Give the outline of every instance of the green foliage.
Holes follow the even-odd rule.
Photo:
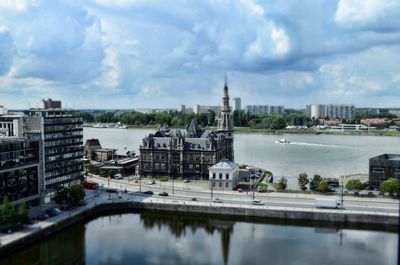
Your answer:
[[[319,184],[322,180],[321,176],[317,174],[315,174],[310,182],[310,190],[314,191],[318,191],[319,189]]]
[[[324,179],[320,181],[318,185],[318,191],[323,192],[327,192],[329,187],[329,186],[328,182]]]
[[[349,180],[346,185],[346,189],[350,191],[359,191],[363,190],[363,186],[360,180],[356,179],[351,179],[353,180]]]
[[[382,182],[380,186],[380,191],[384,193],[389,193],[390,196],[394,196],[399,197],[400,195],[400,180],[395,178],[389,178],[389,179]]]
[[[308,176],[307,174],[303,172],[304,173],[299,174],[298,181],[299,188],[304,191],[307,190],[307,185],[309,182]]]
[[[61,186],[58,186],[56,189],[56,190],[53,200],[54,198],[55,203],[60,204],[64,204],[69,202],[69,188]]]
[[[257,186],[257,188],[259,188],[266,191],[267,189],[268,191],[268,184],[264,182],[260,182]]]
[[[281,191],[286,190],[287,186],[287,179],[284,177],[282,177],[282,179],[281,177],[276,185],[276,189],[279,191]]]
[[[7,196],[4,196],[0,211],[0,223],[6,225],[13,227],[17,227],[21,225],[20,224],[29,222],[28,211],[26,203],[23,203],[19,205],[18,209],[12,205],[11,205]]]
[[[108,169],[106,172],[106,177],[114,178],[115,174],[116,173],[112,170]]]
[[[29,223],[28,209],[26,203],[24,202],[20,204],[18,208],[18,217],[19,221],[26,224]]]
[[[85,192],[83,187],[82,186],[78,184],[75,184],[71,186],[69,190],[69,194],[70,202],[72,206],[78,206],[83,200],[85,196]]]

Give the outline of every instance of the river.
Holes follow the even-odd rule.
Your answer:
[[[328,135],[271,134],[251,133],[236,133],[234,141],[235,162],[249,164],[270,170],[275,176],[296,176],[302,172],[308,173],[308,175],[319,174],[325,177],[331,177],[351,174],[368,173],[369,161],[370,158],[384,153],[400,153],[400,137],[368,136]],[[123,150],[135,150],[138,154],[138,149],[144,136],[155,132],[155,129],[123,129],[101,128],[84,128],[84,140],[91,138],[98,138],[103,147],[116,148]],[[274,142],[282,138],[284,138],[292,142],[289,144],[281,144]]]
[[[337,228],[328,226],[307,226],[294,224],[272,223],[265,221],[245,221],[230,219],[207,218],[203,216],[190,217],[185,215],[145,212],[100,217],[85,224],[78,224],[29,247],[0,262],[1,265],[56,264],[78,264],[101,265],[127,264],[154,265],[158,264],[167,265],[209,264],[214,265],[225,264],[262,265],[266,264],[285,265],[321,265],[349,264],[354,265],[397,265],[398,253],[397,255],[398,234],[394,232],[376,231],[366,228],[362,230],[352,227]]]

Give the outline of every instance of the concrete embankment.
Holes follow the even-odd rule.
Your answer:
[[[185,202],[173,203],[166,202],[114,201],[105,201],[107,202],[95,203],[89,207],[69,214],[57,221],[49,221],[46,226],[40,226],[26,228],[25,235],[17,238],[0,246],[0,258],[7,256],[33,243],[46,238],[61,230],[74,225],[78,223],[90,220],[102,215],[126,212],[153,211],[162,211],[201,215],[224,216],[236,216],[274,219],[297,220],[305,220],[327,222],[342,224],[372,224],[388,226],[398,226],[399,218],[397,214],[360,212],[341,210],[317,209],[304,209],[273,207],[259,207],[255,206],[247,207],[239,207],[234,205],[224,204],[219,205],[215,204],[210,204]]]

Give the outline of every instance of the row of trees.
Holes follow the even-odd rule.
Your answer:
[[[329,189],[329,185],[326,179],[317,174],[315,174],[311,180],[309,179],[307,174],[303,172],[304,173],[299,174],[298,179],[298,184],[300,189],[304,191],[307,190],[307,186],[309,183],[309,187],[311,191],[327,192]]]
[[[3,199],[0,210],[0,224],[3,225],[9,226],[10,228],[14,228],[30,222],[30,220],[28,216],[28,209],[26,203],[22,203],[17,207],[14,206],[10,204],[8,196],[4,196]]]
[[[85,196],[85,192],[84,189],[81,185],[77,184],[74,184],[69,187],[63,187],[61,186],[57,187],[54,198],[54,201],[58,204],[68,206],[79,206],[82,202]]]

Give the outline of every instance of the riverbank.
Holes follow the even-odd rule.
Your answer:
[[[396,130],[376,130],[367,132],[365,131],[339,131],[323,130],[301,129],[290,129],[292,130],[285,129],[277,130],[265,129],[261,129],[246,127],[235,127],[235,133],[257,133],[274,134],[278,135],[283,134],[291,134],[314,135],[320,134],[331,135],[339,135],[362,136],[400,136],[400,131]],[[161,125],[127,125],[127,128],[134,129],[152,129],[157,130]],[[87,127],[93,127],[97,123],[86,123],[82,126]],[[205,129],[215,129],[215,127],[205,127]],[[109,124],[105,123],[104,126],[110,126],[115,124]],[[170,127],[173,129],[180,129],[184,130],[184,128],[176,128]],[[114,129],[120,129],[119,127]],[[113,128],[112,126],[108,128]]]
[[[84,206],[74,210],[65,212],[58,216],[34,224],[19,232],[1,237],[2,243],[0,247],[0,257],[5,257],[17,251],[30,244],[48,237],[61,230],[83,221],[87,221],[101,215],[128,212],[157,211],[185,214],[222,217],[232,216],[270,220],[293,220],[310,221],[311,226],[313,222],[332,224],[376,225],[382,229],[395,229],[398,225],[398,221],[399,215],[394,213],[385,213],[361,211],[322,209],[312,209],[269,206],[239,205],[241,206],[225,203],[221,204],[187,201],[180,201],[157,197],[151,197],[133,196],[124,195],[124,198],[110,200],[105,197],[101,196],[89,202]]]

